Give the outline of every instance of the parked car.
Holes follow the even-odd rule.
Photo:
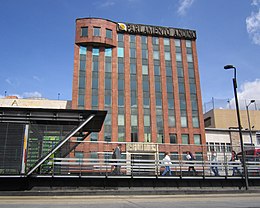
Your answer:
[[[252,149],[244,151],[245,153],[245,157],[246,161],[253,161],[260,162],[260,148],[255,148],[253,149]],[[242,152],[240,152],[236,155],[238,155],[239,159],[242,159]]]
[[[245,153],[245,159],[248,172],[248,175],[251,176],[260,176],[260,148],[256,148],[252,149],[244,151]],[[241,152],[237,154],[239,159],[242,161],[242,152]]]

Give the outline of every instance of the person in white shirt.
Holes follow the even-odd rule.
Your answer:
[[[169,172],[169,175],[173,175],[172,174],[170,167],[171,163],[172,165],[171,160],[169,154],[169,152],[165,152],[165,156],[164,157],[163,162],[165,166],[165,169],[163,173],[162,172],[162,176],[167,175],[165,174]]]
[[[211,169],[215,176],[219,176],[219,173],[217,164],[218,160],[217,159],[217,155],[215,151],[213,150],[212,149],[211,156],[211,162],[212,160],[211,164],[211,166],[212,164]]]

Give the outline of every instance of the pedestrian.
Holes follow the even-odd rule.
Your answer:
[[[233,166],[233,171],[232,176],[235,176],[237,172],[241,177],[242,175],[242,174],[238,168],[238,166],[240,162],[236,153],[233,149],[231,153],[231,157],[230,161],[233,163],[231,163]]]
[[[173,175],[172,174],[170,167],[171,163],[172,165],[170,157],[169,154],[170,156],[169,152],[165,152],[164,158],[163,159],[163,163],[165,167],[165,169],[163,173],[162,172],[162,176],[167,175],[165,174],[169,173],[169,175]]]
[[[123,145],[119,144],[118,144],[116,148],[115,148],[113,153],[116,160],[116,161],[113,162],[118,164],[114,165],[115,168],[114,169],[113,173],[117,174],[117,175],[121,174],[121,167],[120,163],[121,155],[121,146]]]
[[[219,173],[217,163],[217,155],[215,151],[213,149],[211,152],[211,169],[215,176],[219,176]]]
[[[186,154],[186,158],[189,162],[190,161],[188,164],[193,164],[189,166],[188,170],[189,176],[191,173],[191,169],[193,174],[193,175],[197,175],[196,171],[194,167],[194,162],[191,162],[192,161],[196,159],[195,158],[191,152],[189,151],[187,151]]]

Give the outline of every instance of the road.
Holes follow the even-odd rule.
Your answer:
[[[207,195],[203,194],[189,195],[169,195],[165,196],[161,195],[139,196],[50,196],[0,196],[0,208],[45,208],[49,207],[54,208],[124,208],[157,208],[161,207],[164,208],[168,207],[181,208],[213,208],[260,208],[260,194],[250,193],[252,194],[215,194]]]

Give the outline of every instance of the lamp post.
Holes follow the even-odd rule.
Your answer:
[[[223,69],[234,69],[233,85],[235,98],[236,109],[238,125],[239,131],[240,143],[242,155],[242,162],[244,174],[246,190],[248,190],[248,177],[246,165],[245,159],[245,155],[243,141],[242,134],[242,130],[240,116],[238,100],[237,93],[237,89],[236,72],[236,67],[232,65],[227,65],[223,67],[225,68]]]
[[[246,106],[247,116],[248,120],[249,130],[250,137],[251,147],[253,144],[252,137],[252,133],[251,126],[250,122],[249,109],[250,104],[255,102],[255,100],[251,100],[249,104],[247,105]]]

